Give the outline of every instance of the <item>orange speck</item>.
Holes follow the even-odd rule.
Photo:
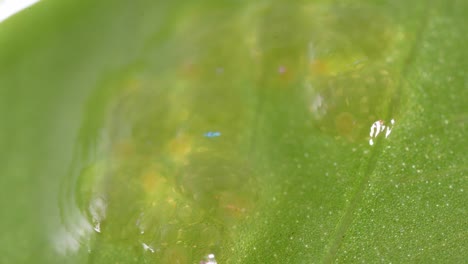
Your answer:
[[[158,188],[159,187],[166,182],[166,179],[160,175],[157,171],[153,170],[150,170],[145,172],[142,176],[142,183],[144,191],[148,193],[156,192]]]
[[[321,60],[314,60],[310,65],[311,73],[314,75],[326,75],[329,71],[328,67],[325,61]]]
[[[174,160],[179,162],[183,162],[186,160],[186,156],[191,152],[192,148],[191,140],[189,137],[185,136],[177,136],[169,142],[168,146],[169,152]]]
[[[177,203],[172,197],[168,197],[166,201],[167,201],[168,204],[174,207],[178,204]]]
[[[179,72],[184,78],[193,79],[194,79],[200,76],[200,67],[191,60],[186,60],[188,61],[183,62],[181,66],[180,67]]]
[[[113,152],[119,157],[127,157],[135,154],[135,148],[134,144],[131,141],[127,140],[123,140],[125,141],[120,141],[114,144],[113,148]]]

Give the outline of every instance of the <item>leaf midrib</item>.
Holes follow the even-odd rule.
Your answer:
[[[369,157],[366,162],[362,162],[360,167],[366,167],[357,171],[364,171],[362,178],[359,183],[351,200],[345,209],[342,217],[339,221],[335,229],[335,233],[328,247],[328,250],[322,259],[322,263],[333,263],[347,231],[350,227],[353,221],[353,215],[356,209],[362,200],[364,192],[371,176],[375,168],[382,149],[382,144],[376,144],[372,149]],[[394,114],[395,106],[399,104],[403,84],[402,81],[408,73],[418,53],[422,41],[422,37],[426,29],[429,22],[429,16],[428,14],[432,5],[432,1],[428,1],[424,7],[421,25],[420,25],[408,54],[402,65],[402,69],[399,75],[398,83],[395,92],[397,96],[393,96],[388,106],[388,108],[386,120],[390,120]]]

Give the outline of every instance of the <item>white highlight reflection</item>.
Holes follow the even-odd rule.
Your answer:
[[[153,248],[149,246],[145,243],[142,243],[143,249],[146,251],[151,251],[149,252],[154,253],[155,252]]]
[[[99,197],[94,197],[89,207],[89,211],[92,217],[92,219],[94,226],[93,228],[96,232],[101,233],[101,223],[105,218],[106,214],[107,204],[105,198],[98,196]]]
[[[391,133],[393,128],[393,126],[395,123],[394,119],[391,119],[390,123],[392,123],[388,126],[385,126],[383,121],[382,120],[378,120],[373,123],[370,129],[370,136],[369,143],[371,146],[375,144],[374,143],[373,138],[377,138],[378,135],[386,129],[385,136],[386,139]]]
[[[215,258],[215,255],[213,254],[208,254],[210,255],[206,256],[206,260],[204,261],[199,262],[202,264],[217,264],[217,262]]]
[[[79,214],[72,218],[73,223],[66,227],[62,226],[58,227],[52,238],[54,247],[57,252],[62,255],[67,255],[71,253],[76,253],[80,248],[82,244],[83,240],[87,240],[93,229],[91,225],[83,215]]]

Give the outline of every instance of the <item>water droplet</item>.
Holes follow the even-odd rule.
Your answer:
[[[149,246],[145,243],[142,243],[142,246],[145,251],[151,251],[149,252],[153,253],[155,252],[153,248]]]

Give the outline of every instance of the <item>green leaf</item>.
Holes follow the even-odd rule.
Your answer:
[[[0,131],[2,206],[0,263],[198,263],[213,253],[219,263],[409,263],[462,263],[468,258],[466,149],[467,87],[466,15],[468,6],[464,1],[343,1],[258,2],[238,1],[159,2],[149,1],[82,1],[73,3],[47,0],[0,24],[0,109],[2,124]],[[393,130],[387,138],[382,131],[369,146],[370,126],[380,119]]]

